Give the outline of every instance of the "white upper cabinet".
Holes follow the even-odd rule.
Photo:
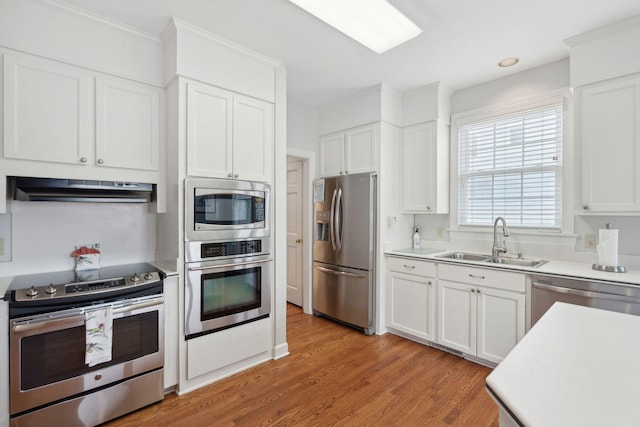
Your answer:
[[[111,78],[96,78],[96,164],[103,166],[149,170],[159,170],[160,118],[161,91],[155,88],[121,79]]]
[[[240,95],[234,95],[233,144],[233,167],[234,177],[245,180],[269,182],[271,180],[274,146],[274,108],[273,104]]]
[[[108,167],[158,171],[160,143],[162,89],[114,77],[101,77],[89,71],[57,62],[34,57],[6,55],[4,73],[4,115],[5,119],[4,140],[4,158],[72,164],[88,167],[85,178],[100,178],[99,168]],[[23,173],[38,176],[43,175],[41,163],[25,163]]]
[[[270,182],[272,173],[274,134],[274,111],[273,104],[240,95],[221,89],[197,83],[187,83],[187,175],[196,176]]]
[[[320,176],[323,177],[366,172],[376,172],[378,161],[377,157],[379,136],[379,124],[372,124],[355,128],[325,136],[319,139],[320,161]]]
[[[630,76],[618,78],[581,87],[576,90],[577,104],[577,140],[582,142],[582,209],[586,212],[598,212],[619,213],[640,212],[640,135],[640,73]]]
[[[36,58],[20,57],[4,55],[4,158],[80,164],[88,162],[89,150],[88,142],[92,140],[92,79],[90,75],[70,66]]]
[[[430,213],[443,214],[449,212],[449,163],[448,126],[438,121],[429,122],[403,128],[403,203],[404,211],[412,213]]]

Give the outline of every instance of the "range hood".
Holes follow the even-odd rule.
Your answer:
[[[15,200],[26,201],[55,201],[78,202],[141,203],[152,201],[153,184],[116,181],[40,178],[14,177],[10,179]]]

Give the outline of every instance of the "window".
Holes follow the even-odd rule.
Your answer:
[[[492,225],[495,218],[501,216],[505,218],[510,227],[523,227],[550,230],[560,230],[562,226],[562,100],[553,103],[509,114],[494,116],[489,119],[466,120],[458,126],[458,225],[462,227]]]

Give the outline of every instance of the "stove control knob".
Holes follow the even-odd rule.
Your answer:
[[[144,279],[147,280],[152,280],[153,278],[153,277],[152,273],[147,273],[144,275]]]
[[[26,295],[30,297],[34,297],[38,295],[39,293],[39,292],[33,285],[31,288],[26,291]]]
[[[51,283],[45,290],[46,293],[50,295],[56,294],[57,290]]]
[[[138,274],[134,274],[134,275],[130,277],[130,281],[134,282],[135,283],[139,282],[140,280],[140,276]]]

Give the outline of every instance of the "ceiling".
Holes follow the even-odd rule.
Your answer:
[[[286,0],[63,0],[67,4],[76,6],[155,35],[160,35],[172,16],[280,61],[287,65],[287,88],[289,98],[310,106],[324,105],[383,82],[400,92],[439,81],[454,91],[568,57],[568,50],[562,40],[640,14],[640,0],[389,0],[423,29],[423,33],[414,39],[381,55],[373,52],[303,11]],[[515,55],[521,60],[516,66],[504,69],[497,67],[498,60]]]

